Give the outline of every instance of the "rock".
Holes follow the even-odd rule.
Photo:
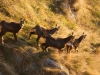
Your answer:
[[[51,67],[61,69],[61,66],[56,62],[55,61],[48,58],[49,59],[45,59],[44,62],[44,66],[49,67]]]
[[[59,69],[64,69],[66,68],[55,61],[49,58],[47,59],[45,59],[44,62],[44,66],[47,67],[51,67]]]

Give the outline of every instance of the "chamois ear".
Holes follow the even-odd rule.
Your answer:
[[[59,30],[60,26],[58,26],[58,28]]]
[[[72,34],[73,36],[74,32],[72,32]]]
[[[58,24],[56,24],[55,28],[57,28]]]
[[[84,36],[84,31],[83,34]]]
[[[87,36],[86,34],[85,37]]]
[[[25,19],[20,18],[20,22],[21,21],[25,22]]]
[[[22,18],[20,18],[20,21],[22,21]]]

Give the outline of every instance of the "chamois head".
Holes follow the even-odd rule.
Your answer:
[[[23,27],[24,25],[25,19],[20,18],[20,26]]]

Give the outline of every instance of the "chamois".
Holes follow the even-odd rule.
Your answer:
[[[61,27],[57,27],[57,24],[55,28],[51,29],[46,29],[40,26],[41,25],[37,25],[33,28],[32,29],[29,35],[29,40],[32,34],[38,35],[36,41],[38,46],[38,42],[41,37],[43,37],[44,33],[48,34],[46,35],[51,35],[55,33],[57,31],[59,31],[57,30]]]
[[[0,22],[0,43],[3,44],[4,44],[3,37],[3,36],[6,32],[10,32],[13,33],[15,39],[15,43],[17,41],[17,37],[16,33],[18,33],[20,29],[24,26],[24,21],[26,21],[21,19],[23,18],[21,18],[19,23],[11,22],[7,22],[4,20]]]
[[[74,37],[72,32],[72,35],[69,36],[65,38],[54,38],[49,35],[46,35],[44,38],[46,39],[45,43],[42,43],[41,46],[43,51],[47,51],[45,50],[49,47],[53,47],[58,49],[60,53],[60,50],[61,52],[63,47],[64,49],[65,44],[70,41],[74,41],[73,40],[75,36]]]

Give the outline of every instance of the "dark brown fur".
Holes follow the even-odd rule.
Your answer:
[[[58,31],[59,27],[56,27],[52,29],[46,29],[40,26],[41,25],[37,25],[33,28],[32,29],[32,30],[29,35],[29,40],[32,34],[33,34],[37,35],[37,39],[36,40],[38,46],[38,42],[41,37],[43,37],[44,33],[48,35],[52,35],[53,34],[57,31]]]
[[[63,49],[65,45],[68,41],[71,41],[75,38],[73,37],[75,36],[71,35],[65,38],[54,38],[49,35],[48,35],[44,38],[46,39],[45,43],[43,43],[41,44],[43,52],[44,50],[45,52],[48,47],[52,47],[56,48],[60,51],[62,51],[62,47]]]
[[[11,22],[10,23],[5,21],[4,20],[0,22],[0,34],[1,44],[4,44],[3,40],[3,36],[6,32],[10,32],[13,33],[15,40],[16,41],[17,41],[17,37],[16,32],[17,34],[22,27],[24,23],[24,20],[21,19],[21,21],[19,23]]]
[[[78,52],[77,48],[80,44],[83,39],[85,39],[86,35],[84,33],[83,31],[83,33],[79,38],[74,40],[74,42],[70,42],[66,45],[67,47],[67,52],[69,52],[69,54],[73,46],[76,52]]]

